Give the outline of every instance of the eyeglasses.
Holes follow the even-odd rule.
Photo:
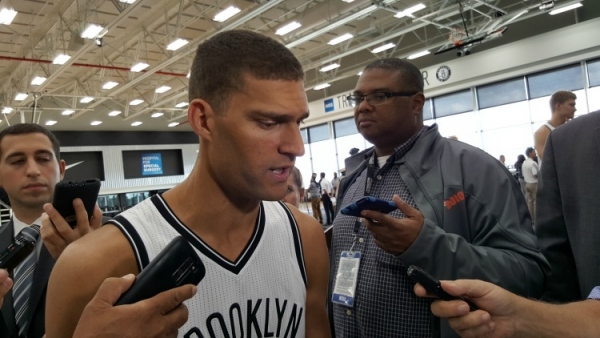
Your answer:
[[[365,95],[350,95],[346,97],[347,102],[353,107],[357,106],[365,99],[371,105],[380,105],[386,102],[387,98],[396,97],[409,97],[418,93],[416,92],[378,92]]]

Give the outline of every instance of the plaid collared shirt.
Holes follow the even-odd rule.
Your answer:
[[[407,275],[407,269],[397,258],[378,247],[369,231],[364,227],[360,227],[353,251],[360,251],[362,255],[357,282],[354,308],[337,304],[333,305],[335,331],[338,338],[377,337],[389,338],[396,337],[431,337],[430,325],[432,318],[429,310],[430,300],[416,297],[413,291],[414,283]],[[394,153],[380,168],[375,164],[376,169],[369,195],[386,200],[391,200],[394,194],[398,194],[405,202],[416,209],[416,205],[394,162],[404,156],[411,148],[419,137],[427,128],[425,126],[421,131],[396,149]],[[355,217],[338,214],[334,220],[332,250],[335,258],[334,267],[337,272],[341,252],[350,250],[353,245]],[[364,196],[367,173],[366,168],[347,189],[342,201],[337,202],[347,205],[358,200]],[[406,218],[398,209],[389,214],[397,218]],[[336,283],[333,277],[329,283]]]

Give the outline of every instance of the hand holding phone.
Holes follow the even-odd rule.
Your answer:
[[[162,292],[187,284],[192,284],[197,285],[204,277],[206,272],[205,267],[195,251],[187,241],[182,236],[178,236],[171,241],[150,263],[136,278],[130,289],[121,296],[115,305],[132,304],[142,300],[150,298]]]
[[[84,206],[88,216],[88,221],[92,217],[97,200],[101,184],[99,179],[93,178],[95,179],[91,179],[76,181],[62,181],[56,184],[54,194],[52,205],[72,228],[75,228],[77,224],[77,219],[75,209],[73,205],[73,199],[80,198],[83,202]]]
[[[397,209],[396,204],[392,201],[387,201],[383,200],[373,197],[369,196],[365,196],[357,201],[346,206],[347,207],[342,208],[341,213],[345,215],[360,217],[361,211],[366,210],[371,210],[380,212],[384,213],[388,213],[392,211]]]
[[[477,307],[469,301],[461,297],[457,296],[453,296],[444,291],[439,280],[436,279],[420,268],[412,264],[407,271],[408,276],[421,285],[426,289],[428,293],[446,301],[453,300],[461,300],[466,302],[469,306],[471,311],[477,310]]]

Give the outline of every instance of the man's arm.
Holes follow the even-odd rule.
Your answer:
[[[326,311],[327,293],[329,273],[329,263],[325,237],[322,228],[315,219],[301,212],[295,208],[290,208],[292,211],[298,223],[301,237],[307,275],[306,322],[306,337],[325,338],[330,338],[330,328]]]
[[[463,337],[479,337],[484,336],[489,338],[502,337],[575,337],[596,337],[600,335],[600,322],[596,319],[600,318],[600,300],[588,300],[580,302],[561,305],[550,304],[529,300],[515,295],[493,284],[477,280],[459,280],[455,281],[443,281],[442,286],[445,291],[454,296],[461,296],[469,300],[480,309],[469,313],[469,306],[463,301],[458,300],[450,301],[434,301],[430,307],[434,315],[448,319],[450,326]],[[426,290],[419,285],[415,285],[415,294],[422,297],[426,295]]]
[[[545,148],[546,140],[550,134],[550,130],[546,127],[545,126],[541,126],[534,134],[534,146],[538,156],[542,161],[543,159]]]
[[[537,190],[536,231],[540,248],[553,270],[547,278],[546,287],[542,300],[550,301],[558,301],[563,302],[580,300],[585,294],[581,296],[577,271],[564,217],[561,193],[559,189],[555,158],[556,158],[552,135],[549,135],[546,147],[546,157],[542,163],[542,168]]]
[[[69,245],[59,258],[54,267],[49,281],[46,302],[46,330],[47,338],[72,337],[74,331],[86,304],[93,298],[102,282],[109,277],[116,277],[138,272],[137,266],[132,248],[127,240],[118,228],[112,225],[106,225]]]

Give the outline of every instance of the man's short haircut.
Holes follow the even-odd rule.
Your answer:
[[[58,140],[51,131],[44,127],[40,125],[32,123],[20,123],[8,127],[1,131],[0,132],[0,157],[2,156],[1,151],[1,144],[4,137],[10,135],[21,135],[26,134],[39,133],[44,135],[48,137],[52,144],[53,150],[55,154],[57,161],[61,160],[60,159],[60,144]]]
[[[424,84],[422,73],[415,65],[408,61],[396,58],[383,58],[375,61],[367,65],[364,70],[381,69],[393,71],[397,71],[399,75],[398,80],[403,89],[407,91],[423,92]]]
[[[556,91],[551,97],[549,103],[550,103],[551,111],[553,112],[557,104],[561,104],[564,103],[569,100],[576,100],[577,98],[576,94],[572,92],[568,91]]]
[[[217,114],[223,114],[226,110],[231,95],[244,89],[244,77],[248,75],[260,80],[304,81],[304,74],[301,64],[288,48],[273,39],[255,32],[240,30],[231,30],[217,34],[199,45],[192,65],[189,86],[189,100],[202,99],[208,102],[213,108]]]
[[[296,184],[298,188],[302,189],[304,188],[303,183],[302,175],[300,171],[297,167],[294,166],[292,170],[291,175],[293,176],[293,180],[295,184]]]
[[[530,153],[535,151],[534,148],[530,147],[528,147],[525,152],[525,154],[528,158],[530,154]]]

